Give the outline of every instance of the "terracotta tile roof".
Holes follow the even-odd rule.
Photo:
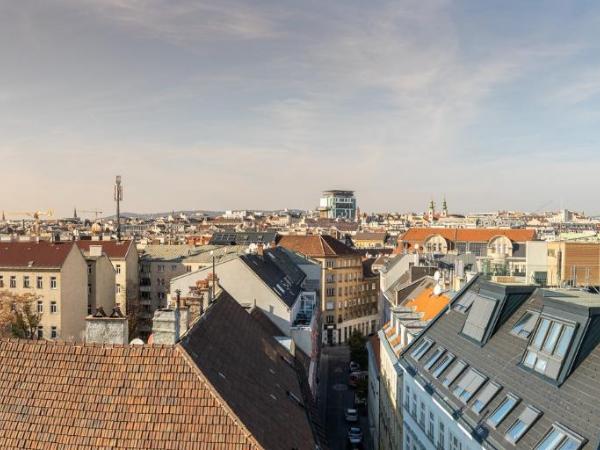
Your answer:
[[[448,304],[449,298],[443,295],[437,296],[433,294],[433,288],[426,288],[414,298],[406,302],[404,306],[415,308],[415,312],[422,313],[422,320],[427,321],[432,319],[438,315]]]
[[[50,341],[0,341],[0,449],[27,449],[86,450],[93,449],[277,450],[284,449],[313,450],[316,444],[305,409],[287,394],[303,399],[295,366],[286,362],[287,351],[236,302],[225,293],[194,326],[177,346],[129,346],[85,345]]]
[[[119,346],[77,345],[70,343],[38,341],[0,341],[0,448],[5,449],[44,449],[77,450],[118,448],[123,449],[231,449],[248,450],[260,448],[223,404],[188,361],[183,350],[174,346]]]
[[[184,337],[181,344],[200,371],[263,448],[275,450],[285,449],[314,450],[316,443],[306,410],[291,397],[303,398],[299,380],[293,358],[243,307],[224,292],[215,303]]]
[[[537,239],[535,230],[525,229],[491,229],[493,228],[477,229],[439,228],[411,228],[404,233],[400,240],[411,242],[424,242],[429,236],[440,235],[451,241],[457,242],[487,242],[496,236],[502,235],[515,242],[523,242]]]
[[[354,255],[358,254],[354,250],[338,240],[328,235],[311,235],[303,236],[287,235],[281,237],[278,245],[293,251],[298,252],[310,257],[330,257],[348,255]]]
[[[132,240],[114,241],[102,241],[84,240],[76,241],[77,246],[85,253],[89,253],[90,246],[102,246],[102,252],[106,253],[111,259],[121,259],[125,258],[131,247],[136,245]]]
[[[74,245],[72,242],[57,243],[53,243],[46,241],[35,242],[0,242],[0,267],[25,267],[46,268],[61,268],[64,262]]]

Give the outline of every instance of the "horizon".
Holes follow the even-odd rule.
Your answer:
[[[279,210],[293,205],[302,211],[316,207],[322,189],[338,186],[354,188],[362,211],[422,211],[433,197],[438,204],[446,195],[450,211],[542,210],[594,211],[597,172],[600,168],[598,113],[600,97],[598,31],[600,5],[585,2],[561,3],[485,2],[397,2],[290,3],[229,0],[217,3],[193,1],[64,0],[37,2],[28,0],[0,5],[0,53],[3,59],[0,99],[3,211],[52,209],[66,217],[72,209],[113,211],[112,186],[115,174],[122,174],[125,194],[122,208],[133,211],[246,209]]]

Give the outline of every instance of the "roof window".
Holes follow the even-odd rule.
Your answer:
[[[520,438],[524,435],[535,421],[541,416],[541,412],[537,409],[529,405],[521,412],[521,413],[514,423],[511,426],[506,433],[505,438],[513,444],[516,444]]]
[[[433,370],[432,375],[437,379],[446,368],[451,364],[455,357],[450,353],[448,353],[444,355],[444,356],[441,360],[440,364]]]
[[[454,382],[457,378],[468,365],[463,361],[459,360],[455,364],[448,372],[443,379],[442,384],[447,387]]]
[[[411,354],[411,355],[414,359],[418,361],[429,349],[433,344],[433,343],[434,342],[427,338],[424,338],[415,349]]]
[[[445,351],[446,350],[442,347],[438,347],[436,350],[427,361],[424,366],[426,370],[430,370],[431,367],[438,361],[441,356]]]
[[[481,387],[487,378],[472,368],[469,368],[463,376],[458,382],[454,390],[454,394],[464,403],[466,404],[480,387]]]
[[[498,426],[506,417],[512,410],[516,406],[520,399],[514,395],[509,393],[502,403],[501,403],[487,419],[487,423],[494,428],[497,428]]]
[[[511,334],[524,339],[528,339],[534,328],[536,324],[539,317],[539,313],[531,311],[526,311],[511,330]]]
[[[454,310],[464,314],[470,309],[474,301],[479,295],[475,292],[471,291],[467,291],[454,303],[453,308]]]
[[[501,386],[494,382],[489,382],[481,391],[476,398],[472,405],[471,410],[477,414],[480,414],[493,398],[497,394],[501,388]]]
[[[565,427],[559,424],[553,424],[552,428],[542,440],[535,448],[535,450],[579,450],[582,446],[585,440]]]

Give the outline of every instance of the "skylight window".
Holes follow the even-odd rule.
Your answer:
[[[451,364],[455,357],[451,353],[447,353],[442,359],[439,365],[433,370],[432,375],[437,379],[447,367]]]
[[[582,446],[584,442],[584,439],[559,424],[554,424],[550,431],[535,448],[535,450],[579,450]]]
[[[468,291],[461,296],[455,303],[453,307],[454,310],[464,314],[469,310],[472,305],[474,301],[478,296],[478,294],[472,291]]]
[[[453,392],[462,402],[466,404],[480,387],[481,387],[486,380],[486,377],[476,371],[472,368],[469,368],[463,377],[459,381],[456,387]]]
[[[458,360],[455,364],[448,372],[443,379],[442,384],[447,387],[451,385],[467,366],[467,365],[464,361]]]
[[[415,348],[411,354],[412,357],[416,360],[420,360],[420,359],[429,349],[433,344],[433,341],[430,340],[426,338]]]
[[[515,325],[511,331],[511,334],[524,339],[528,339],[532,332],[539,317],[539,312],[527,311],[523,315]]]
[[[532,406],[528,405],[511,426],[506,433],[505,438],[510,442],[514,444],[525,434],[534,422],[538,419],[541,414],[541,412]]]
[[[471,408],[473,412],[480,415],[483,410],[489,403],[501,388],[497,383],[493,382],[489,382],[481,391],[476,398]]]
[[[427,361],[425,365],[424,364],[425,369],[429,370],[439,359],[441,356],[445,351],[445,349],[439,346],[436,350]]]
[[[503,421],[516,405],[519,401],[518,397],[511,394],[508,394],[504,401],[500,404],[488,418],[487,423],[494,428],[497,428],[499,424]]]
[[[552,379],[557,379],[564,359],[572,342],[575,329],[574,326],[546,318],[542,318],[534,337],[524,356],[522,363],[524,366]]]

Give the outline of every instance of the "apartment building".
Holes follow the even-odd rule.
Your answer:
[[[32,294],[39,297],[35,306],[41,318],[38,330],[38,339],[82,340],[85,328],[85,318],[88,312],[88,278],[86,261],[76,245],[70,242],[51,243],[46,241],[24,241],[20,242],[0,242],[0,290],[5,290],[17,294]]]
[[[87,268],[88,280],[87,278],[88,297],[87,308],[88,314],[94,314],[99,307],[102,307],[104,311],[109,312],[115,307],[116,293],[115,287],[116,283],[116,272],[110,260],[106,254],[100,252],[98,247],[92,247],[89,255],[85,257]]]
[[[86,257],[92,254],[106,254],[109,258],[115,270],[115,303],[125,315],[130,310],[137,310],[139,306],[138,300],[139,294],[139,256],[134,240],[128,240],[118,241],[110,240],[80,240],[75,242]]]
[[[366,335],[376,332],[378,321],[378,307],[379,275],[372,272],[371,267],[372,261],[363,261],[360,254],[350,247],[330,236],[322,235],[294,236],[290,235],[281,237],[279,242],[280,246],[302,254],[321,263],[321,307],[324,320],[323,327],[323,340],[328,343],[345,343],[355,329]]]
[[[467,450],[496,448],[549,450],[568,449],[597,449],[600,445],[600,406],[598,399],[600,384],[597,374],[600,369],[600,336],[596,330],[600,321],[600,296],[580,291],[550,290],[537,289],[533,286],[504,285],[475,278],[454,298],[447,313],[439,316],[405,351],[399,360],[403,378],[403,389],[401,399],[405,449],[436,449]]]
[[[581,242],[557,241],[547,243],[548,261],[548,285],[555,286],[567,286],[576,287],[593,286],[600,287],[600,243],[594,242]]]
[[[402,441],[403,418],[400,403],[402,388],[402,373],[398,365],[400,354],[426,327],[430,322],[446,308],[450,300],[448,296],[435,289],[438,284],[432,277],[426,276],[410,284],[400,292],[391,308],[389,320],[379,332],[380,351],[379,424],[377,447],[382,450],[391,450],[402,448]]]

